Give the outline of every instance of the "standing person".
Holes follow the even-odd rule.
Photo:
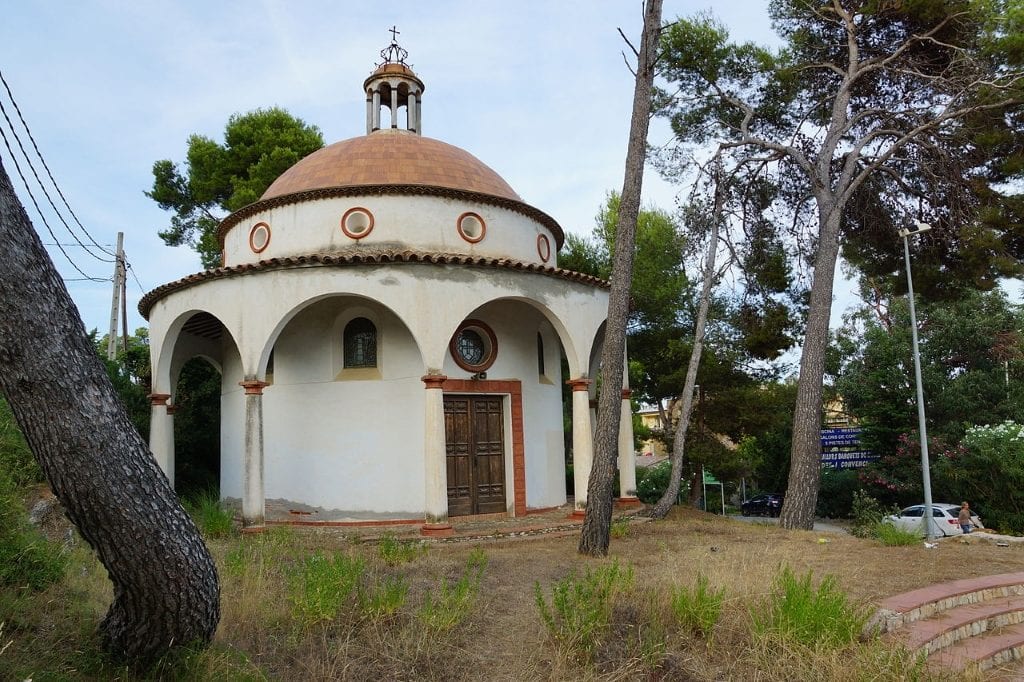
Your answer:
[[[971,519],[971,514],[968,502],[963,501],[958,516],[958,521],[963,533],[967,534],[971,533],[973,525]]]

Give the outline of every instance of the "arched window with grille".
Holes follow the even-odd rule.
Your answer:
[[[358,317],[352,320],[345,326],[343,334],[344,360],[344,368],[372,368],[377,367],[377,330],[375,326],[368,318]]]

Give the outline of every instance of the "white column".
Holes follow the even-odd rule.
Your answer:
[[[591,426],[589,386],[590,380],[581,378],[567,381],[572,389],[573,449],[574,499],[574,515],[581,515],[586,507],[588,485],[593,459],[593,440]]]
[[[635,455],[631,397],[631,392],[628,388],[622,390],[619,436],[618,441],[618,463],[620,490],[620,503],[630,504],[638,501],[636,495]]]
[[[267,383],[257,380],[246,380],[238,383],[245,389],[245,425],[243,499],[242,503],[243,531],[258,532],[264,529],[265,518],[264,465],[262,411],[262,392]]]
[[[422,135],[422,104],[419,93],[416,97],[416,130],[417,134]]]
[[[167,394],[153,393],[148,396],[151,402],[150,436],[149,443],[150,449],[156,461],[168,479],[173,490],[174,482],[174,442],[173,419],[171,408],[166,404],[171,396]]]
[[[375,130],[380,128],[380,112],[381,108],[380,99],[380,91],[375,87],[372,94],[372,128]]]
[[[398,128],[398,91],[396,87],[392,85],[391,90],[391,128]]]
[[[419,131],[416,123],[417,109],[417,95],[413,92],[409,92],[407,99],[407,129],[414,131]]]
[[[421,377],[425,387],[424,475],[425,485],[425,522],[420,531],[425,535],[451,535],[453,531],[448,519],[446,463],[445,422],[443,398],[443,384],[447,377],[443,375],[432,374]]]
[[[372,132],[373,126],[373,102],[372,98],[368,93],[366,101],[366,133],[368,134]]]

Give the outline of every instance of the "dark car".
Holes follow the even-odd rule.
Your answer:
[[[741,504],[741,509],[742,515],[746,516],[763,515],[773,517],[779,516],[783,500],[783,495],[770,493],[758,495]]]

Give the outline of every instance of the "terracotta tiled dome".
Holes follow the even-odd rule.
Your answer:
[[[385,129],[363,136],[334,143],[304,158],[281,175],[263,194],[262,200],[309,190],[367,185],[419,185],[477,192],[520,202],[521,198],[497,173],[466,151],[440,141],[400,130]]]

